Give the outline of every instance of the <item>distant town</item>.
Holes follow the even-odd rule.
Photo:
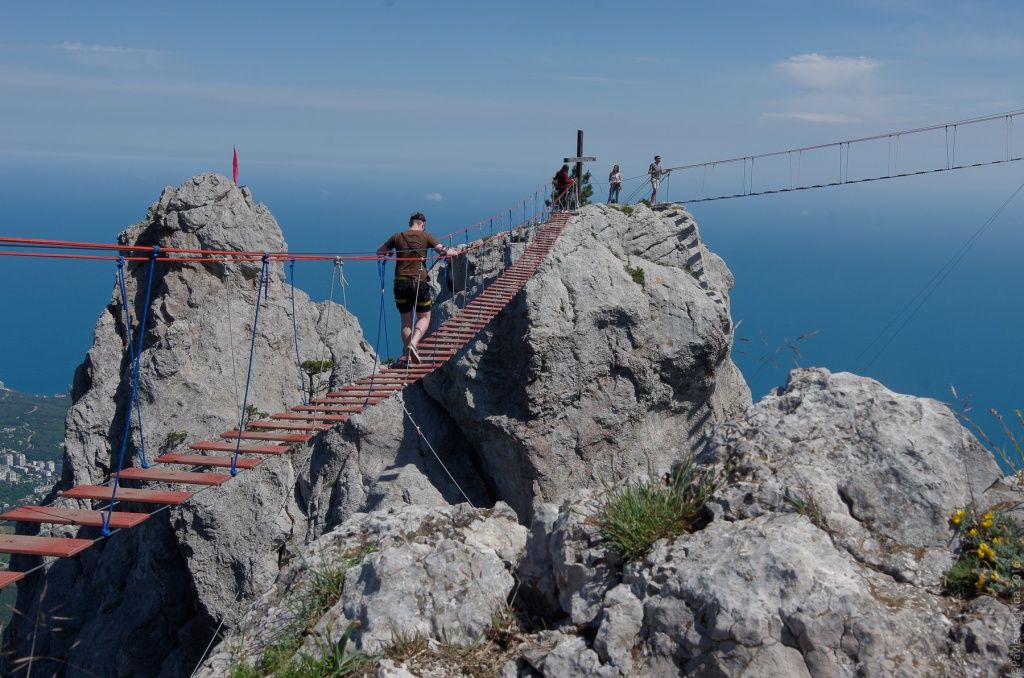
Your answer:
[[[49,493],[62,472],[64,420],[71,400],[65,396],[48,396],[29,394],[7,389],[0,381],[0,509],[5,510],[15,505],[37,503]]]

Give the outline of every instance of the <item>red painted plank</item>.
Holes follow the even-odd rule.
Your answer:
[[[302,414],[286,412],[276,413],[271,415],[271,419],[282,420],[299,420],[316,421],[339,422],[345,421],[350,418],[346,415],[334,415],[319,413],[310,413]]]
[[[352,405],[309,405],[305,406],[301,405],[292,407],[291,410],[298,412],[314,412],[337,413],[355,413],[362,412],[364,408]]]
[[[0,571],[0,589],[12,584],[20,580],[24,577],[24,573],[9,571]]]
[[[385,398],[373,398],[367,399],[356,396],[329,393],[324,398],[316,399],[312,402],[316,404],[329,404],[333,403],[348,404],[363,404],[364,400],[368,405],[373,405],[383,401]]]
[[[227,468],[231,467],[232,456],[200,455],[195,455],[180,453],[168,453],[155,458],[157,463],[178,464],[189,466],[201,466]],[[237,459],[236,467],[242,469],[251,469],[261,464],[263,459],[243,457]]]
[[[183,503],[196,493],[189,491],[159,490],[138,489],[118,487],[116,499],[121,502],[144,503],[166,505],[178,505]],[[109,501],[111,497],[112,490],[110,486],[82,485],[60,492],[63,497]]]
[[[252,421],[247,424],[247,428],[254,429],[292,430],[311,433],[314,432],[330,430],[331,426],[324,424],[291,424],[273,421]]]
[[[29,505],[19,507],[0,515],[0,520],[47,524],[59,524],[98,527],[102,526],[107,511],[74,509],[50,506],[33,506]],[[111,515],[109,526],[116,529],[131,528],[146,520],[150,514],[119,511],[114,511]]]
[[[123,480],[132,480],[152,482],[161,482],[200,485],[214,486],[222,484],[232,477],[228,474],[204,472],[195,472],[156,468],[145,469],[137,467],[123,468],[119,476]]]
[[[0,552],[4,553],[53,557],[71,557],[92,545],[92,540],[54,537],[25,536],[21,535],[0,535]]]
[[[240,436],[244,440],[259,440],[272,441],[295,442],[307,442],[312,436],[306,433],[268,432],[259,432],[243,431]],[[232,440],[237,440],[240,433],[236,430],[230,430],[221,433],[219,437]]]
[[[277,455],[282,454],[290,449],[290,445],[258,445],[254,446],[242,446],[238,449],[239,453],[266,454],[270,454]],[[236,452],[236,443],[232,442],[210,441],[200,441],[189,445],[190,449],[197,450],[222,451]]]

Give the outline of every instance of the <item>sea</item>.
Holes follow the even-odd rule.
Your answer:
[[[939,399],[962,411],[996,441],[1004,440],[990,409],[1009,417],[1024,404],[1023,312],[1024,286],[1024,191],[1004,205],[1024,179],[1024,162],[871,183],[698,203],[679,189],[663,198],[686,202],[710,248],[724,259],[736,279],[730,298],[738,336],[732,353],[757,399],[783,385],[793,366],[817,366],[869,376],[897,392]],[[425,211],[431,232],[446,233],[479,223],[474,234],[504,227],[510,207],[516,222],[557,167],[471,172],[425,169],[306,167],[243,164],[240,180],[276,216],[292,252],[368,252],[405,224],[411,211]],[[183,161],[127,161],[115,158],[44,158],[9,156],[0,158],[0,235],[114,243],[118,231],[140,220],[164,188],[210,168]],[[42,394],[65,393],[92,340],[95,319],[112,295],[114,263],[0,257],[0,378],[9,389]],[[379,278],[374,263],[348,262],[344,301],[360,320],[366,337],[385,355],[397,353],[397,317],[389,303],[381,319]],[[323,261],[296,264],[296,284],[318,300],[329,296],[332,265]],[[598,182],[595,200],[607,189]]]

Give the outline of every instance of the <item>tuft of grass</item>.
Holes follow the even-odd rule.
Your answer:
[[[794,509],[797,513],[806,517],[818,528],[825,531],[827,526],[821,511],[813,497],[808,494],[806,499],[797,497],[787,497],[787,501]]]
[[[347,552],[336,562],[323,562],[311,570],[311,586],[285,604],[292,606],[293,620],[272,643],[267,646],[253,665],[241,662],[232,666],[228,671],[229,678],[255,678],[272,675],[276,677],[299,678],[318,676],[343,676],[356,670],[374,659],[364,653],[350,653],[354,659],[346,659],[345,648],[353,630],[359,626],[357,622],[350,624],[337,644],[328,637],[328,642],[318,641],[319,657],[295,656],[304,639],[324,614],[340,600],[344,591],[344,581],[347,570],[360,563],[365,556],[376,551],[376,545],[368,544]],[[314,670],[334,671],[319,674]]]
[[[361,624],[356,620],[348,624],[340,640],[334,641],[328,631],[328,640],[317,642],[317,655],[302,653],[273,674],[277,678],[332,678],[350,675],[376,661],[378,657],[359,650],[349,651],[347,645],[353,632]]]
[[[1005,507],[994,506],[983,512],[967,507],[959,509],[950,516],[950,524],[960,537],[960,544],[956,562],[945,574],[944,581],[947,592],[966,598],[987,594],[1000,598],[1018,600],[1024,588],[1024,539],[1020,527],[1012,517],[1006,513]]]
[[[625,270],[630,276],[634,282],[638,284],[643,288],[645,288],[646,282],[644,269],[637,267],[631,267],[628,263],[624,266]]]
[[[599,511],[598,526],[603,537],[610,546],[627,560],[637,559],[646,555],[656,540],[678,536],[697,526],[706,505],[721,485],[721,472],[696,467],[691,457],[676,468],[666,483],[651,478],[616,489],[610,489]]]
[[[618,204],[608,203],[607,207],[614,209],[623,213],[628,216],[632,215],[635,210],[633,206],[624,204]]]

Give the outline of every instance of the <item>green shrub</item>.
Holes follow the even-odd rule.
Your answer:
[[[656,541],[663,538],[671,538],[687,532],[697,525],[706,505],[721,484],[721,474],[711,469],[698,469],[691,458],[682,463],[664,483],[652,478],[609,491],[599,511],[598,524],[601,534],[608,544],[626,559],[636,559],[645,555]]]
[[[1024,573],[1024,538],[1017,523],[1000,508],[994,507],[982,513],[967,506],[954,512],[950,518],[951,525],[961,538],[957,560],[944,577],[947,591],[968,598],[985,593],[1007,599],[1020,595]]]

